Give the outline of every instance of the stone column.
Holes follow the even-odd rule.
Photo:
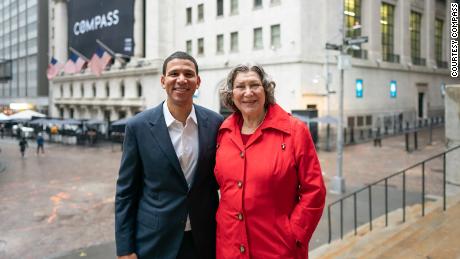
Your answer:
[[[67,5],[67,1],[63,0],[54,0],[54,13],[55,11],[54,19],[51,26],[54,26],[54,31],[55,31],[54,35],[55,57],[58,61],[62,63],[66,62],[68,54],[68,26]]]
[[[447,148],[452,148],[460,145],[460,84],[456,85],[450,85],[446,86],[445,103],[445,128],[446,134]],[[460,183],[460,149],[451,152],[446,155],[446,174],[447,182],[459,185]]]
[[[422,37],[422,42],[425,42],[425,47],[421,51],[422,57],[426,57],[426,63],[427,67],[432,67],[436,65],[435,54],[434,55],[435,49],[434,35],[435,25],[435,13],[436,9],[435,0],[425,0],[424,16],[425,16],[424,28],[422,28],[423,32],[422,33],[423,39]]]
[[[449,61],[450,59],[450,39],[451,41],[450,33],[451,27],[450,29],[451,24],[450,20],[451,14],[451,10],[450,1],[447,1],[445,5],[445,13],[443,21],[442,43],[442,60],[440,61]],[[435,59],[435,63],[436,65],[436,61]],[[434,51],[434,46],[433,49]]]
[[[411,56],[410,36],[411,37],[409,28],[410,26],[410,18],[411,10],[410,1],[402,1],[398,4],[400,4],[401,9],[398,14],[399,16],[399,24],[395,24],[395,31],[397,26],[399,29],[399,37],[397,37],[398,41],[397,42],[395,38],[395,53],[400,55],[400,60],[402,65],[407,65],[408,63],[412,63]]]
[[[370,60],[382,60],[381,35],[381,31],[380,26],[381,28],[380,19],[380,8],[381,4],[380,1],[364,1],[362,12],[363,18],[363,24],[367,25],[362,27],[362,34],[369,37],[369,43],[365,44],[368,50],[368,56]]]
[[[144,33],[144,0],[135,0],[134,5],[134,29],[133,34],[135,47],[134,45],[134,56],[138,58],[140,58],[144,56],[144,40],[145,42]]]
[[[158,1],[146,1],[145,12],[149,14],[145,16],[146,27],[145,44],[146,48],[146,52],[145,54],[146,58],[150,59],[159,58],[159,49],[158,49],[160,33],[160,20],[158,17],[159,13],[158,9],[160,5]]]

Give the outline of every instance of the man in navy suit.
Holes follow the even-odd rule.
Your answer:
[[[117,183],[115,202],[115,229],[117,254],[118,258],[205,258],[215,258],[215,238],[216,226],[215,215],[218,204],[217,184],[213,172],[215,162],[216,140],[217,131],[223,119],[221,115],[197,105],[193,105],[193,94],[200,85],[200,78],[198,74],[198,65],[193,57],[183,52],[175,52],[164,61],[161,83],[167,94],[167,100],[156,107],[142,112],[127,122],[123,152]]]

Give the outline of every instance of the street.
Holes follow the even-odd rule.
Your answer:
[[[57,144],[45,145],[45,155],[36,156],[34,141],[30,140],[25,159],[21,159],[17,142],[13,139],[1,139],[0,143],[2,148],[1,161],[5,163],[6,169],[0,176],[0,258],[44,258],[57,256],[78,248],[114,241],[114,226],[113,209],[115,182],[121,153],[118,149],[113,153],[110,146],[95,148],[68,146]]]

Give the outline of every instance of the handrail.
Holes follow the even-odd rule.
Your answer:
[[[327,209],[328,217],[328,243],[331,243],[332,239],[331,214],[331,210],[333,206],[339,203],[340,205],[340,238],[343,239],[343,204],[346,199],[353,197],[354,230],[354,234],[357,235],[357,194],[362,192],[368,190],[369,200],[368,199],[369,207],[369,228],[371,232],[373,227],[372,222],[373,218],[372,203],[372,186],[375,186],[383,182],[385,187],[385,227],[388,227],[388,179],[401,175],[402,175],[402,214],[402,221],[405,222],[406,218],[406,172],[421,165],[422,167],[422,191],[421,195],[422,211],[422,216],[425,216],[425,163],[426,163],[436,158],[443,157],[443,210],[446,211],[446,154],[460,148],[460,145],[430,157],[424,160],[388,176],[384,177],[369,184],[330,203],[329,204]]]

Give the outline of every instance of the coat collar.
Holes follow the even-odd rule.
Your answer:
[[[249,140],[246,144],[246,148],[250,146],[254,143],[262,136],[264,131],[271,129],[283,132],[283,133],[290,134],[291,131],[290,126],[290,115],[285,111],[277,104],[273,104],[268,107],[266,116],[265,116],[264,120],[257,130],[253,134]],[[241,113],[235,112],[226,120],[224,122],[219,130],[220,134],[225,131],[231,131],[230,138],[234,144],[238,146],[240,150],[244,150],[244,146],[242,142],[239,123],[242,119]]]

